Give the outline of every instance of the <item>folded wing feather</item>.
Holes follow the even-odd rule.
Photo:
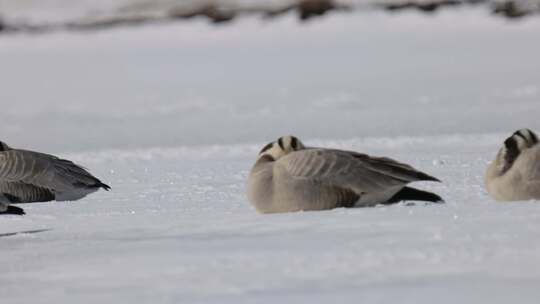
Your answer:
[[[39,197],[47,198],[46,190],[53,194],[74,194],[66,196],[70,199],[77,199],[101,187],[107,190],[110,188],[83,168],[68,160],[61,159],[52,155],[45,154],[37,152],[22,150],[11,150],[0,153],[0,183],[4,183],[4,187],[16,189],[19,194],[27,191],[30,193],[40,193]]]
[[[0,182],[0,192],[8,199],[10,203],[22,203],[39,202],[43,202],[50,201],[55,199],[55,195],[51,190],[44,188],[38,187],[33,185],[15,182],[7,182],[3,181],[5,182]]]
[[[316,180],[328,185],[351,189],[358,193],[366,192],[369,193],[373,192],[384,191],[391,187],[404,185],[410,182],[424,180],[432,180],[436,181],[438,180],[407,165],[388,158],[375,158],[367,155],[354,152],[326,149],[312,148],[293,152],[277,160],[278,170],[283,170],[287,173],[296,178],[304,178]]]

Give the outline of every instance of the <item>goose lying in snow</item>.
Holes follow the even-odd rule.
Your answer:
[[[61,159],[55,156],[32,151],[14,149],[0,141],[0,214],[24,214],[24,210],[9,204],[52,201],[53,200],[62,201],[77,200],[101,188],[109,190],[109,186],[103,183],[83,168],[68,160]]]
[[[494,161],[488,167],[486,175],[486,187],[489,194],[495,199],[499,201],[510,201],[540,199],[540,148],[538,136],[532,131],[528,129],[521,129],[505,140],[503,146],[499,151]]]
[[[264,213],[289,212],[305,210],[321,210],[342,207],[358,207],[373,206],[377,204],[390,204],[405,200],[417,200],[435,202],[444,201],[438,195],[404,186],[409,183],[416,181],[440,181],[435,178],[417,170],[408,165],[397,162],[389,158],[372,157],[367,155],[354,152],[331,149],[317,148],[307,148],[294,136],[285,136],[265,146],[260,152],[257,160],[250,173],[248,181],[248,198],[258,211]]]

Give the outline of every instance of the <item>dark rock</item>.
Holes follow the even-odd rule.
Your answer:
[[[521,18],[529,14],[529,12],[522,10],[512,1],[508,1],[506,2],[502,2],[495,5],[493,9],[493,13],[497,14],[502,15],[510,19]]]
[[[190,19],[199,16],[203,16],[209,19],[214,23],[223,23],[232,21],[237,15],[231,10],[227,10],[223,9],[212,3],[190,9],[182,9],[172,10],[169,14],[170,18]]]
[[[430,13],[435,11],[441,7],[452,6],[459,5],[464,3],[463,1],[453,0],[436,0],[438,1],[424,2],[416,2],[412,1],[406,2],[399,2],[381,5],[385,10],[392,11],[396,11],[410,9],[414,9],[419,10],[423,12]]]
[[[325,14],[330,11],[339,9],[341,10],[349,8],[343,5],[339,5],[332,0],[300,0],[296,6],[299,16],[300,20],[306,20],[314,17],[321,16]]]

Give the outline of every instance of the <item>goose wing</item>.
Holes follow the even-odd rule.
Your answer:
[[[410,182],[417,181],[440,181],[435,178],[417,170],[410,166],[385,157],[372,157],[367,155],[354,152],[328,149],[314,148],[304,150],[296,151],[281,158],[276,161],[276,168],[296,178],[310,179],[324,184],[353,190],[357,193],[371,193],[380,191],[384,191],[391,187],[404,185]]]
[[[10,182],[2,181],[0,184],[0,193],[11,203],[22,203],[39,202],[43,202],[50,201],[55,199],[55,194],[51,190],[32,185],[19,182]]]
[[[110,189],[110,187],[104,184],[86,170],[70,161],[46,154],[31,151],[21,150],[8,150],[0,153],[0,182],[16,183],[30,185],[54,191],[68,191],[79,188],[84,188],[88,189],[95,188],[99,188]]]

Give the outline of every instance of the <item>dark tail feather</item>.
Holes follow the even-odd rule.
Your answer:
[[[112,188],[106,184],[105,184],[100,181],[98,181],[94,184],[90,185],[80,182],[73,183],[73,186],[80,188],[92,189],[96,189],[103,188],[104,190],[108,191]]]
[[[108,191],[112,188],[106,184],[105,184],[101,182],[99,182],[99,184],[97,186],[102,188],[107,191]]]
[[[442,181],[438,179],[425,173],[421,172],[417,172],[417,178],[422,181],[429,181],[440,182]],[[408,189],[412,189],[414,188],[410,188]],[[406,186],[404,189],[407,188]]]
[[[397,203],[401,201],[411,201],[409,200],[418,201],[425,201],[437,203],[444,203],[444,201],[441,197],[436,194],[430,192],[424,191],[409,187],[405,187],[397,193],[387,202],[384,204],[390,204]]]
[[[20,215],[24,215],[25,213],[23,209],[21,208],[10,205],[6,208],[8,209],[3,212],[0,212],[0,214],[9,214]]]

